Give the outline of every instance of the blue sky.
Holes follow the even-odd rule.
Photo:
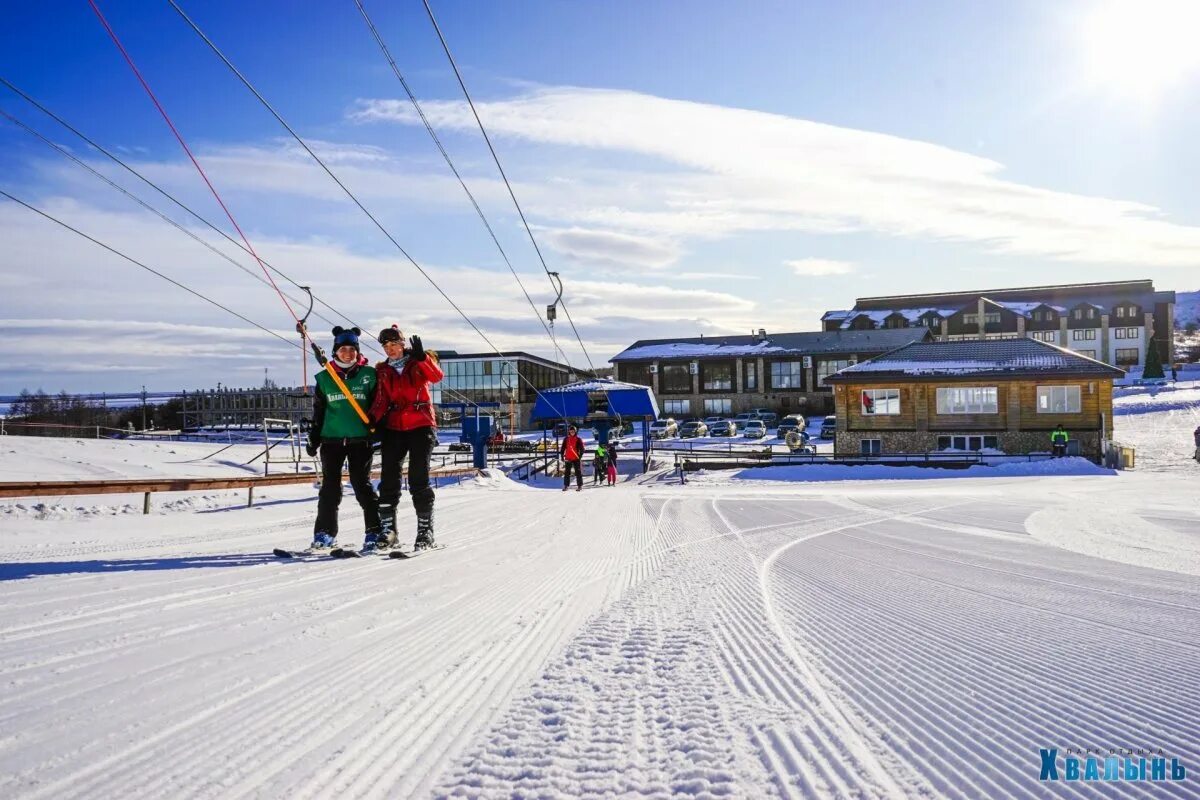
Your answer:
[[[1161,288],[1189,290],[1200,284],[1200,205],[1192,176],[1199,175],[1200,59],[1179,31],[1195,30],[1196,12],[1177,0],[1064,3],[433,3],[551,268],[562,272],[573,317],[597,366],[638,337],[816,329],[821,312],[875,294],[1149,277]],[[183,6],[499,347],[553,355],[552,344],[401,92],[351,0],[321,4],[216,2]],[[164,1],[99,4],[261,254],[371,330],[394,321],[444,350],[481,351],[488,347],[313,166]],[[0,330],[29,346],[0,354],[0,392],[194,387],[259,383],[265,366],[280,383],[299,382],[298,355],[287,346],[0,199]],[[0,32],[0,73],[233,233],[86,3],[44,2],[6,8]],[[277,296],[7,122],[0,122],[0,186],[285,335],[292,323]],[[540,309],[551,299],[544,274],[491,164],[420,2],[366,4]],[[172,209],[2,87],[0,105],[252,269],[253,261]],[[586,359],[561,319],[556,331],[572,364]],[[314,319],[312,329],[327,340],[326,323]]]

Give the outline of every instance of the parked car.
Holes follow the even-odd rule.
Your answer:
[[[738,426],[736,422],[729,420],[719,420],[712,425],[709,429],[709,436],[716,437],[720,437],[737,436]]]
[[[766,436],[767,431],[765,423],[761,420],[750,420],[744,424],[742,437],[747,438],[760,439]]]
[[[777,435],[781,438],[785,437],[788,432],[795,430],[803,431],[806,426],[806,421],[802,415],[788,415],[778,422]]]
[[[837,422],[836,415],[829,415],[824,418],[820,430],[819,438],[826,439],[833,438],[836,432]]]
[[[702,420],[696,419],[691,419],[684,422],[679,429],[679,434],[681,438],[703,437],[708,435],[708,427]]]
[[[566,421],[556,423],[553,429],[553,435],[558,438],[562,438],[566,436],[568,425]]]
[[[724,420],[724,418],[718,415],[719,416],[709,416],[704,419],[705,424],[710,428],[715,424]]]
[[[755,417],[755,418],[761,420],[768,427],[772,427],[778,418],[776,412],[766,408],[759,408],[751,410]]]
[[[678,435],[678,426],[676,422],[673,418],[664,418],[653,421],[650,425],[650,434],[651,438],[662,439],[673,437]]]
[[[735,416],[734,421],[740,426],[744,426],[745,423],[757,418],[753,412],[745,412]]]

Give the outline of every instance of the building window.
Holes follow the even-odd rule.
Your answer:
[[[686,394],[692,392],[692,376],[689,366],[685,364],[668,364],[660,366],[660,389],[662,393]]]
[[[985,325],[990,324],[999,324],[1001,321],[1001,315],[998,313],[985,313],[984,317]]]
[[[863,415],[896,415],[900,413],[900,393],[898,388],[890,388],[888,389],[864,389],[861,394],[861,407]]]
[[[704,399],[704,410],[706,415],[728,415],[732,414],[732,400],[727,399]]]
[[[1072,341],[1091,340],[1096,340],[1096,329],[1077,329],[1072,331]]]
[[[1080,349],[1075,351],[1079,355],[1087,358],[1096,359],[1096,350],[1092,349]]]
[[[974,314],[963,314],[963,325],[978,325],[978,315],[973,313]]]
[[[1140,352],[1138,348],[1117,348],[1115,351],[1115,362],[1117,366],[1136,366],[1139,362]]]
[[[690,413],[690,400],[663,400],[663,413],[667,415],[684,416]]]
[[[757,360],[748,360],[744,362],[745,370],[744,390],[747,392],[754,392],[758,390]]]
[[[936,405],[938,414],[993,414],[998,413],[998,391],[996,387],[942,387],[936,389]]]
[[[826,378],[835,373],[850,366],[851,362],[848,360],[824,360],[818,362],[818,385],[827,385]]]
[[[1061,414],[1066,413],[1079,413],[1081,409],[1081,386],[1037,386],[1037,413]]]
[[[1136,339],[1140,337],[1140,330],[1135,327],[1124,327],[1120,328],[1115,328],[1115,338],[1120,339]]]
[[[652,377],[649,364],[621,364],[619,370],[621,380],[631,383],[646,386],[652,386]]]
[[[1087,319],[1095,319],[1096,315],[1096,309],[1092,308],[1088,308],[1086,311],[1086,315]]]
[[[1126,313],[1126,307],[1118,307],[1116,310],[1116,315],[1119,319],[1125,317]]]
[[[1083,313],[1082,309],[1074,309],[1072,313],[1072,318],[1076,320],[1081,320]]]
[[[946,435],[937,437],[937,449],[941,451],[952,450],[963,451],[998,450],[998,437],[994,435]]]
[[[772,361],[769,366],[770,389],[801,389],[803,384],[802,375],[802,361]]]
[[[865,456],[876,455],[880,455],[882,451],[881,440],[877,439],[866,439],[860,440],[860,454]]]
[[[701,385],[703,391],[719,391],[728,392],[733,390],[733,374],[734,362],[730,361],[723,362],[702,362],[700,366],[701,374]]]
[[[1050,343],[1056,343],[1058,338],[1058,333],[1054,331],[1050,331],[1038,332],[1036,331],[1031,333],[1031,337],[1035,340]]]

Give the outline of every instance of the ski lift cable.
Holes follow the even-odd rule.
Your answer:
[[[422,0],[427,13],[469,106],[511,198],[542,266],[549,278],[550,271],[517,198],[473,102],[461,73],[434,15],[429,0]],[[560,301],[568,320],[584,354],[593,375],[596,375],[595,367],[564,302]]]
[[[308,144],[190,17],[186,13],[176,0],[167,0],[185,22],[309,155],[371,221],[376,227],[493,351],[502,360],[506,359],[502,352],[420,264],[400,244],[395,238]],[[533,382],[518,371],[518,378],[526,383],[535,394],[544,399],[544,395]],[[547,400],[553,409],[553,404]]]
[[[53,120],[87,144],[108,158],[191,216],[247,254],[252,255],[245,246],[213,223],[132,167],[115,154],[92,139],[61,117],[0,75],[0,83]],[[348,321],[362,329],[362,326],[317,295],[315,300],[339,318]],[[302,288],[300,284],[265,259],[260,259],[270,270],[290,283],[297,288]],[[332,326],[337,323],[318,313],[317,316]],[[372,349],[381,354],[381,350],[371,344]]]
[[[132,193],[80,159],[61,146],[1,108],[0,116],[24,130],[72,162],[144,208],[243,272],[253,279],[266,286],[270,285],[265,278],[255,273],[159,210]],[[298,302],[295,297],[291,299]]]
[[[217,190],[212,183],[153,91],[98,6],[95,0],[88,0],[89,4],[139,82],[161,115],[174,136],[200,175],[210,191],[258,264],[296,324],[296,328],[303,338],[313,345],[314,351],[320,360],[319,350],[285,296],[256,252]],[[305,373],[308,363],[304,361]]]
[[[289,345],[303,350],[304,346],[253,320],[194,289],[143,263],[61,220],[0,188],[0,194],[12,201],[74,233],[83,238],[178,287],[253,326],[279,339]]]
[[[553,333],[547,324],[520,278],[478,202],[456,167],[438,135],[427,118],[421,105],[399,68],[390,51],[361,0],[354,0],[369,30],[416,111],[426,130],[462,188],[520,288],[538,320],[550,338],[556,352],[567,366],[573,369],[566,355],[558,345]]]
[[[19,198],[0,188],[1,195],[50,221],[55,223],[98,246],[143,269],[235,317],[279,339],[288,345],[304,350],[305,346],[292,340],[207,296],[195,289],[174,279],[117,249],[97,239],[43,210]],[[464,401],[472,405],[478,404],[464,397]]]

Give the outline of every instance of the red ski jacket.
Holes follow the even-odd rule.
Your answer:
[[[434,357],[428,354],[424,360],[415,362],[410,359],[399,373],[385,361],[377,364],[378,388],[369,412],[372,420],[391,430],[407,431],[425,427],[436,427],[436,419],[428,385],[443,380],[444,374]]]

